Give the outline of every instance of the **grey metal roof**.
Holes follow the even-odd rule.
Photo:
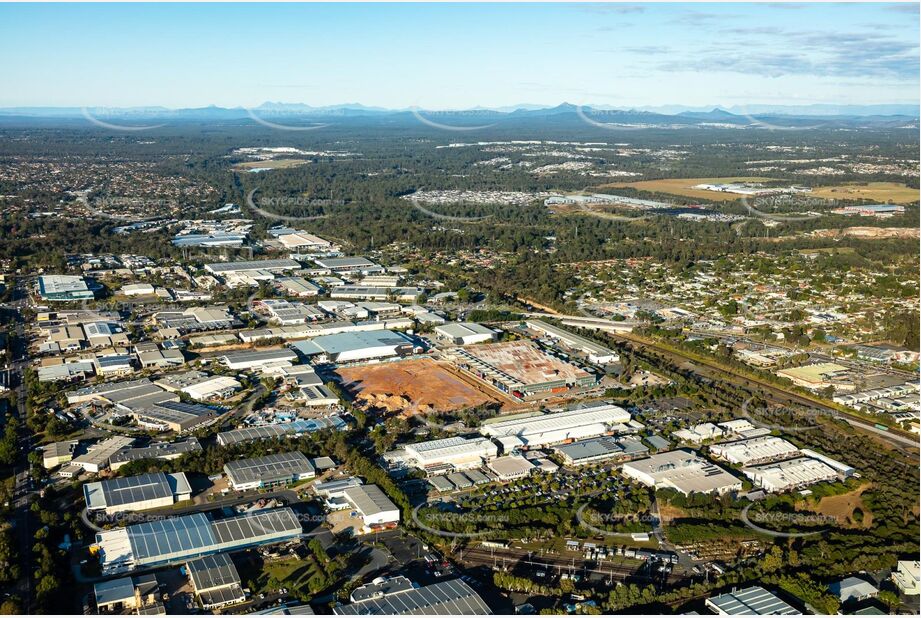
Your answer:
[[[490,609],[473,589],[460,579],[455,579],[388,595],[382,597],[332,608],[336,615],[487,615],[491,613]]]
[[[143,448],[135,448],[124,450],[113,455],[110,459],[110,463],[128,462],[140,459],[153,458],[164,458],[185,453],[197,451],[203,449],[196,438],[192,437],[185,440],[171,443],[155,443]]]
[[[103,497],[105,506],[109,507],[126,505],[144,501],[169,497],[173,495],[172,489],[165,473],[158,472],[130,477],[125,477],[102,481],[98,483]],[[90,483],[84,486],[85,494],[89,495],[87,489],[98,484]],[[87,500],[89,506],[89,496]]]
[[[289,479],[296,475],[311,473],[315,471],[313,464],[299,451],[285,453],[278,453],[262,457],[233,461],[225,464],[224,469],[234,484],[248,483],[256,481],[269,482],[277,480]]]
[[[800,615],[801,613],[772,593],[759,586],[754,586],[742,590],[730,592],[708,599],[707,603],[715,607],[721,613],[725,615]]]
[[[280,437],[290,434],[296,435],[326,429],[342,429],[348,424],[340,417],[335,415],[324,418],[301,419],[288,423],[280,423],[251,427],[247,427],[219,433],[217,437],[220,445],[224,446],[247,441]]]
[[[410,345],[414,342],[410,337],[402,333],[388,330],[379,330],[375,331],[362,331],[341,333],[320,336],[313,339],[312,343],[328,354],[339,354],[344,352],[382,346],[391,346]]]
[[[204,607],[216,607],[241,602],[245,599],[245,595],[240,584],[236,583],[231,585],[206,591],[199,594],[199,598]]]
[[[219,544],[239,544],[248,540],[255,540],[267,536],[275,536],[280,533],[301,533],[303,529],[292,509],[288,508],[282,508],[251,513],[212,522],[212,528],[216,539]]]
[[[127,599],[134,599],[135,587],[131,577],[126,577],[117,579],[96,583],[94,589],[97,605],[104,605],[112,603],[121,602]]]
[[[356,509],[360,511],[362,515],[366,517],[378,514],[387,511],[391,511],[398,510],[396,506],[377,485],[360,485],[345,489],[343,493],[346,499],[354,505]]]
[[[225,587],[235,584],[240,584],[240,576],[233,562],[227,554],[222,553],[207,556],[190,561],[186,565],[196,591],[202,591],[221,587]]]
[[[217,540],[212,530],[212,524],[205,514],[200,512],[176,518],[151,521],[129,526],[127,530],[130,545],[135,558],[141,561],[183,552],[191,553],[199,549],[214,546]]]
[[[206,264],[207,269],[214,273],[219,273],[252,270],[292,270],[301,268],[300,263],[290,259],[272,259],[268,260],[244,261]]]

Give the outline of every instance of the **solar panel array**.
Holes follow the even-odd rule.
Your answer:
[[[487,615],[491,613],[488,607],[475,591],[459,578],[401,592],[386,595],[380,598],[339,606],[332,609],[336,615],[408,615],[412,614],[431,615]]]
[[[297,475],[313,472],[314,468],[310,462],[301,452],[295,452],[271,454],[267,456],[228,462],[224,467],[235,485],[250,483],[255,481],[270,482],[277,480],[289,479]]]
[[[111,507],[158,499],[172,497],[172,491],[165,473],[160,472],[129,477],[125,477],[102,481],[102,490],[106,506]]]
[[[240,583],[240,577],[234,564],[227,554],[214,554],[188,562],[187,568],[196,591],[201,591]]]
[[[302,533],[302,528],[294,512],[289,508],[278,509],[246,514],[212,522],[212,528],[217,544],[238,544],[248,541],[256,541],[263,537],[287,533]]]
[[[205,514],[195,513],[180,517],[146,522],[127,527],[127,531],[132,551],[136,560],[141,561],[153,558],[165,558],[173,555],[187,552],[191,553],[197,550],[213,546],[218,542],[212,528],[212,524]]]

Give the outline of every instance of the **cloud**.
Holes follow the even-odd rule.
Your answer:
[[[766,7],[775,9],[794,10],[806,9],[808,5],[806,4],[794,2],[772,2],[770,3],[765,3],[760,5]]]
[[[645,5],[633,4],[606,3],[602,4],[592,3],[594,4],[579,4],[571,5],[576,9],[592,13],[611,14],[636,14],[645,13],[646,9]]]
[[[897,4],[887,5],[884,9],[891,11],[903,13],[918,14],[919,12],[919,4],[912,2],[906,2]]]

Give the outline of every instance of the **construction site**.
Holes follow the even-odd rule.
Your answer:
[[[511,403],[506,397],[469,377],[463,375],[448,364],[424,358],[396,362],[339,368],[336,373],[341,377],[342,385],[353,397],[358,406],[379,412],[407,416],[419,414],[451,412],[495,402],[502,404]]]

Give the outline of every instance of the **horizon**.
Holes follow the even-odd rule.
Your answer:
[[[146,4],[66,5],[0,5],[0,50],[21,60],[0,67],[0,80],[9,86],[0,97],[0,108],[141,108],[192,109],[214,107],[251,109],[269,102],[317,107],[358,105],[396,110],[506,109],[521,106],[554,107],[565,101],[578,106],[631,110],[670,108],[733,110],[750,106],[918,106],[918,4],[910,3],[828,5],[774,4],[644,4],[531,4],[357,5]],[[47,47],[48,38],[58,41],[54,50]]]

